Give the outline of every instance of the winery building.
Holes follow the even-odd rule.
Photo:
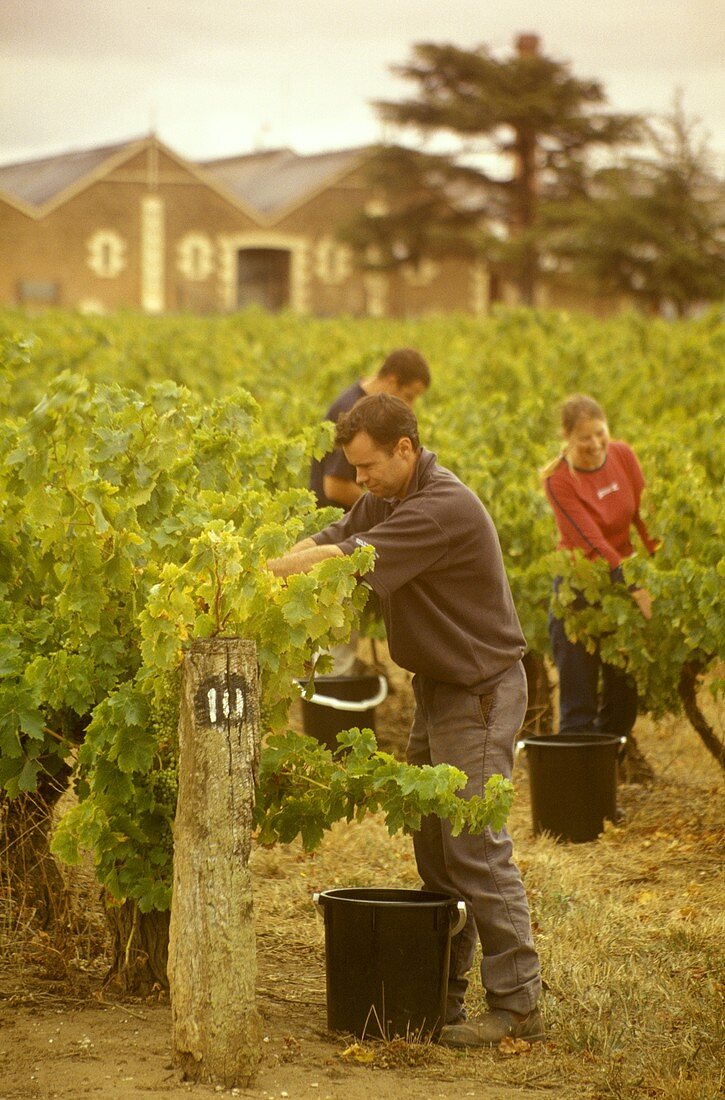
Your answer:
[[[301,156],[288,149],[267,150],[196,164],[177,154],[153,135],[129,142],[0,166],[0,305],[37,309],[55,307],[101,313],[124,309],[156,314],[168,312],[229,313],[254,303],[272,311],[289,308],[302,314],[405,317],[455,310],[484,315],[493,297],[514,300],[511,288],[494,289],[485,265],[464,260],[422,261],[390,273],[361,270],[335,233],[360,210],[373,214],[380,200],[373,191],[366,171],[374,150],[363,148]]]

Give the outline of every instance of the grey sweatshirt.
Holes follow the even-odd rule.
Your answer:
[[[478,498],[453,473],[437,464],[435,453],[422,449],[405,499],[385,500],[366,492],[346,515],[313,537],[317,544],[336,544],[347,555],[363,544],[375,548],[375,568],[362,579],[379,595],[392,659],[402,667],[440,681],[462,685],[476,694],[490,692],[505,671],[521,658],[526,647],[504,568],[499,541],[493,522]]]

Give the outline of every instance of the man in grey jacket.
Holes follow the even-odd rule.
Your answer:
[[[356,470],[357,482],[366,491],[345,516],[267,565],[278,577],[306,571],[328,557],[349,554],[362,544],[375,547],[375,568],[364,579],[379,596],[392,660],[414,673],[415,714],[407,751],[408,762],[419,765],[449,763],[469,776],[462,796],[481,795],[491,774],[512,775],[515,736],[523,723],[526,706],[526,680],[521,661],[525,643],[504,569],[498,538],[492,520],[475,494],[420,445],[416,418],[409,406],[395,396],[380,394],[363,398],[339,419],[335,441]],[[446,1023],[439,1040],[453,1046],[492,1046],[506,1036],[537,1040],[545,1035],[537,1004],[541,987],[538,957],[534,948],[527,899],[519,871],[512,859],[512,841],[506,830],[453,837],[448,824],[433,816],[425,819],[413,839],[417,865],[425,889],[461,896],[467,903],[468,922],[452,945]],[[481,972],[489,1009],[478,1019],[467,1020],[463,1002],[477,937],[483,946]]]

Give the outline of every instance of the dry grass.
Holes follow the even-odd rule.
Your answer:
[[[22,861],[13,860],[6,841],[5,820],[8,810],[8,802],[0,802],[0,964],[7,973],[37,974],[63,988],[62,996],[87,991],[92,983],[107,968],[105,920],[99,902],[101,892],[89,860],[79,867],[71,868],[59,863],[47,851],[39,856],[37,846],[30,849],[33,867],[24,867]],[[23,838],[40,829],[30,806],[26,825],[19,825]],[[30,878],[42,887],[42,898],[35,897],[26,887]],[[63,796],[56,812],[61,813],[70,796]],[[34,996],[44,997],[35,990]]]
[[[375,1068],[416,1064],[435,1079],[463,1072],[500,1087],[545,1089],[558,1098],[712,1100],[723,1095],[723,1003],[725,991],[722,855],[725,836],[721,772],[684,721],[639,722],[638,742],[657,774],[652,786],[622,785],[618,793],[625,823],[607,829],[597,842],[574,845],[532,835],[525,759],[522,753],[514,776],[519,794],[510,825],[527,887],[546,987],[542,1002],[550,1039],[545,1045],[484,1052],[455,1052],[428,1045],[366,1041],[346,1044],[341,1057]],[[260,959],[267,968],[270,923],[274,925],[274,956],[280,979],[296,958],[294,993],[318,1006],[324,997],[324,933],[310,906],[311,891],[337,887],[374,886],[410,887],[418,884],[409,838],[388,836],[380,820],[371,819],[354,826],[336,826],[315,856],[306,856],[296,845],[253,853],[258,908],[265,913],[260,923]],[[468,1010],[481,1010],[484,1004],[479,979],[473,972]],[[299,968],[300,952],[307,952],[305,967]]]

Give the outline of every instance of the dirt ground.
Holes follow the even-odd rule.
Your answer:
[[[156,1096],[174,1100],[215,1096],[317,1098],[331,1100],[391,1100],[403,1097],[418,1100],[472,1096],[494,1100],[527,1100],[542,1093],[487,1084],[477,1072],[476,1059],[437,1050],[424,1052],[421,1066],[391,1049],[389,1065],[368,1063],[364,1046],[327,1033],[324,1002],[324,972],[305,972],[305,984],[312,978],[310,995],[301,984],[287,980],[275,990],[263,987],[270,979],[263,945],[260,972],[259,1006],[264,1023],[263,1060],[253,1088],[226,1088],[182,1083],[171,1061],[170,1011],[168,1005],[102,1004],[92,998],[72,1002],[62,995],[34,986],[9,995],[0,1014],[0,1096],[5,1100],[102,1097],[112,1100],[144,1100]]]
[[[688,926],[684,906],[695,897],[699,906],[716,908],[722,845],[721,780],[690,730],[678,741],[647,722],[640,742],[660,775],[653,788],[627,784],[619,792],[627,820],[592,844],[566,845],[532,834],[525,762],[520,757],[514,778],[519,792],[511,823],[518,859],[530,890],[536,933],[549,960],[549,1040],[541,1045],[515,1044],[504,1050],[460,1052],[425,1043],[355,1041],[352,1037],[330,1033],[326,1026],[324,929],[311,901],[313,891],[341,886],[418,886],[409,837],[389,837],[379,818],[333,829],[317,853],[308,856],[297,844],[253,852],[258,962],[258,1007],[263,1023],[262,1063],[252,1088],[232,1088],[184,1083],[172,1063],[170,1008],[163,994],[146,1001],[114,1000],[101,992],[103,957],[52,960],[53,942],[36,935],[30,948],[6,958],[0,972],[0,1100],[80,1100],[87,1097],[111,1100],[199,1100],[210,1095],[324,1100],[451,1100],[527,1100],[632,1097],[714,1099],[712,1074],[672,1092],[638,1069],[642,1085],[618,1085],[625,1056],[574,1037],[575,1019],[585,1011],[586,983],[576,995],[582,1001],[564,1010],[554,950],[548,948],[547,931],[578,889],[600,877],[602,914],[612,891],[623,890],[622,903],[648,935],[662,904],[662,920]],[[410,715],[411,701],[405,680],[398,680],[388,701],[378,709],[377,731],[381,747],[398,750]],[[678,768],[695,778],[678,802]],[[680,815],[683,850],[672,846],[674,814]],[[630,843],[638,856],[622,864],[623,848]],[[686,836],[710,841],[687,847]],[[620,868],[631,867],[629,883]],[[575,966],[565,972],[576,982]],[[470,998],[475,1009],[475,978]]]

